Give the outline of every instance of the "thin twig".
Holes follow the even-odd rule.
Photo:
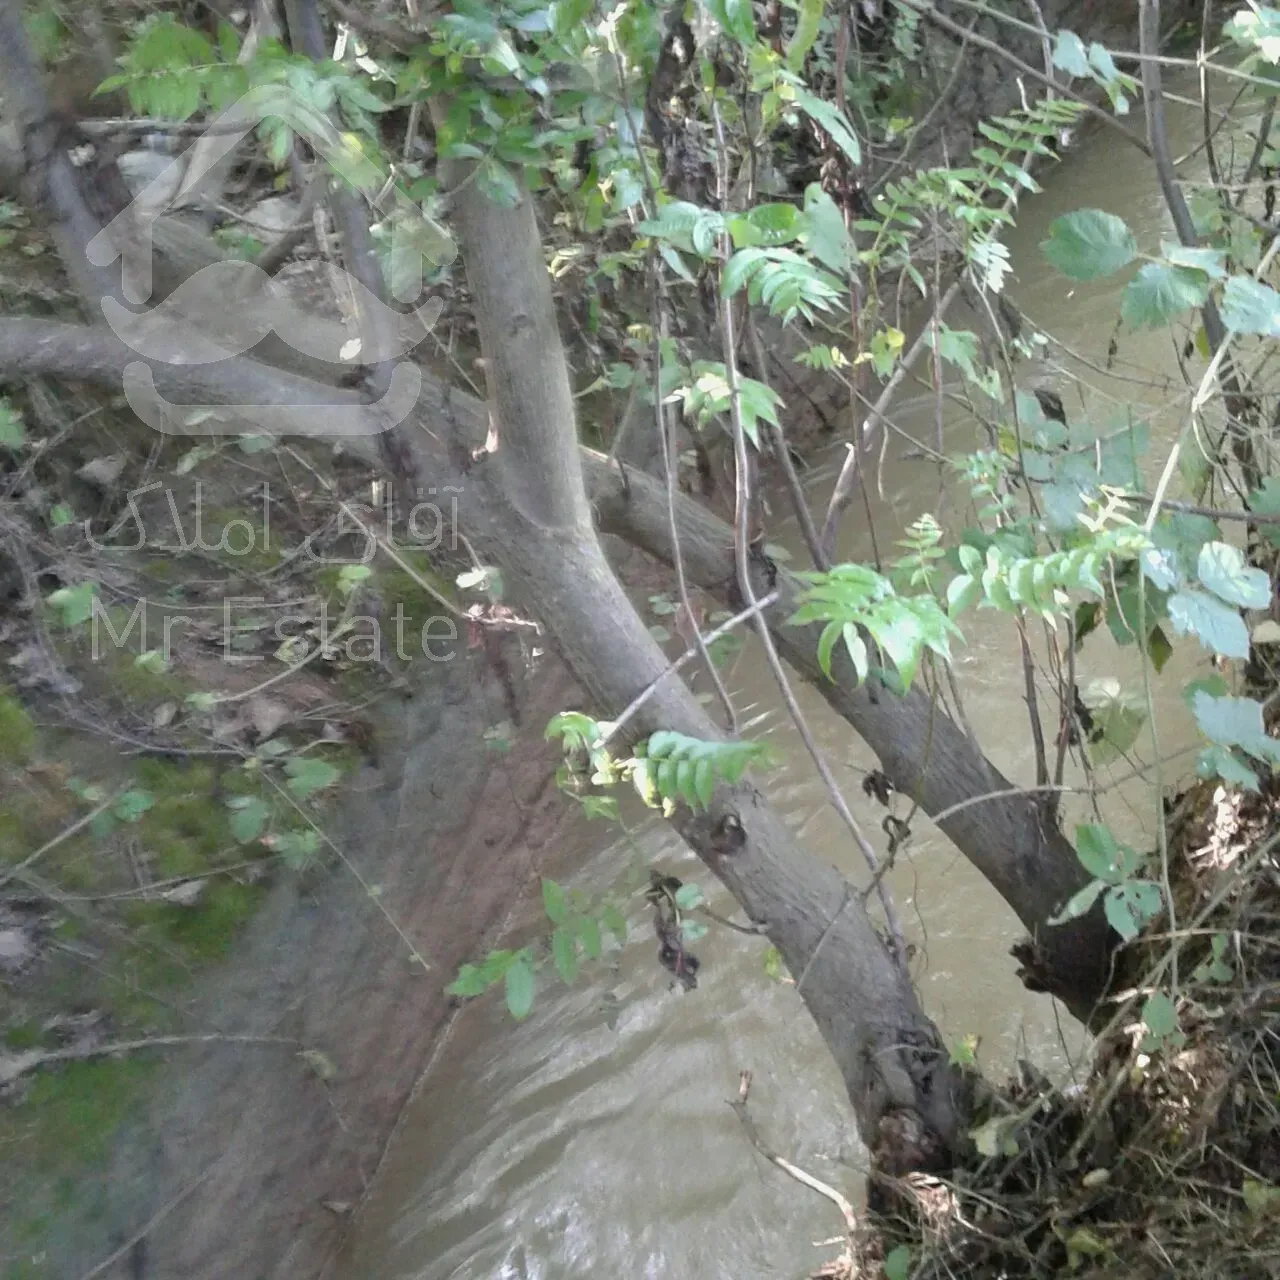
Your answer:
[[[853,1237],[857,1230],[856,1214],[850,1201],[834,1188],[795,1165],[770,1149],[763,1141],[747,1109],[748,1096],[752,1077],[750,1071],[741,1071],[740,1076],[738,1097],[727,1101],[738,1117],[751,1143],[762,1156],[801,1184],[823,1196],[838,1208],[843,1218],[848,1234]]]
[[[95,807],[44,844],[20,863],[0,873],[0,888],[4,887],[11,879],[20,878],[38,860],[77,834],[92,822],[118,800],[127,788],[122,786]]]
[[[830,567],[823,557],[817,532],[804,490],[795,469],[782,427],[772,421],[769,425],[770,435],[786,484],[797,522],[816,569],[824,570]],[[758,329],[748,313],[746,323],[749,338],[761,381],[768,385],[767,361]]]
[[[967,30],[924,0],[896,0],[900,4],[956,37],[964,39],[1002,59],[1017,70],[1080,104],[1088,112],[1149,157],[1152,151],[1147,141],[1084,95],[1068,86],[1056,84],[1050,76],[1024,61],[995,41]]]
[[[82,1276],[80,1280],[94,1280],[98,1277],[104,1275],[154,1229],[163,1219],[188,1198],[209,1178],[224,1156],[219,1156],[199,1175],[164,1204],[142,1228],[120,1246],[113,1253]]]
[[[746,604],[755,604],[754,587],[751,580],[747,527],[751,502],[749,461],[742,415],[736,359],[735,322],[731,298],[721,299],[721,339],[733,437],[736,479],[734,531],[735,559],[739,589]],[[880,864],[876,853],[852,813],[803,714],[782,664],[769,627],[758,611],[754,614],[754,623],[774,679],[798,733],[823,782],[834,809],[850,833],[874,875]],[[880,884],[879,896],[889,931],[892,952],[899,964],[905,965],[906,945],[898,914],[886,885]],[[722,118],[713,100],[712,109],[717,148],[718,184],[722,202],[727,192],[727,151]],[[732,251],[727,231],[721,238],[722,261],[727,263]]]
[[[1025,627],[1025,619],[1020,616],[1016,621],[1021,650],[1026,702],[1030,719],[1036,764],[1036,782],[1038,786],[1046,784],[1049,779],[1048,763],[1042,724],[1040,720],[1035,682],[1035,668]]]
[[[880,421],[912,367],[929,345],[930,329],[926,326],[899,363],[867,415],[857,429],[857,439],[846,446],[848,451],[829,501],[818,544],[828,560],[834,553],[839,518],[852,501],[861,468],[862,454],[870,445]],[[962,280],[957,279],[937,303],[934,311],[940,321],[960,292]]]
[[[607,729],[593,745],[598,748],[610,741],[652,696],[663,681],[680,670],[700,654],[700,649],[695,645],[689,647],[682,655],[673,661],[636,696],[616,719],[608,724]],[[703,637],[706,645],[713,643],[747,620],[776,603],[780,597],[779,591],[775,590],[724,622]]]

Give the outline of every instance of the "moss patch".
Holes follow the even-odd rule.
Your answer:
[[[35,737],[34,726],[19,702],[4,685],[0,685],[0,762],[14,764],[24,764],[30,759]]]
[[[137,1057],[68,1063],[59,1069],[41,1072],[34,1078],[23,1101],[0,1115],[0,1133],[7,1132],[5,1145],[21,1151],[37,1166],[49,1172],[101,1161],[138,1088],[153,1069],[153,1064]]]

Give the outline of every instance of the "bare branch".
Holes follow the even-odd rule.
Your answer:
[[[729,1100],[729,1104],[737,1115],[749,1140],[759,1153],[766,1159],[798,1182],[821,1195],[836,1205],[842,1215],[847,1233],[851,1236],[857,1231],[857,1220],[852,1204],[847,1198],[833,1188],[774,1152],[764,1143],[747,1109],[748,1096],[752,1077],[750,1071],[741,1071],[738,1098]]]

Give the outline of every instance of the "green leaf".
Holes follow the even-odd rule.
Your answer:
[[[1237,612],[1213,597],[1199,591],[1189,589],[1176,593],[1170,597],[1167,605],[1169,618],[1178,634],[1194,634],[1202,645],[1224,657],[1246,659],[1249,655],[1249,635],[1243,620]]]
[[[1268,476],[1261,488],[1250,493],[1246,504],[1250,510],[1260,515],[1280,516],[1280,477]],[[1280,546],[1280,525],[1272,524],[1261,528],[1261,532],[1273,546]]]
[[[1259,1218],[1280,1211],[1280,1187],[1246,1177],[1242,1183],[1241,1195],[1247,1210],[1252,1217]]]
[[[832,197],[814,182],[806,188],[800,235],[801,244],[827,268],[842,279],[846,276],[850,266],[848,233],[842,214]]]
[[[799,9],[795,30],[785,49],[785,62],[788,69],[798,73],[803,67],[806,57],[816,40],[824,7],[824,0],[800,0]]]
[[[762,758],[766,751],[764,744],[738,741],[703,741],[670,731],[660,731],[651,735],[644,749],[647,760],[638,763],[656,762],[656,767],[646,773],[645,781],[651,780],[659,796],[668,801],[682,800],[692,808],[696,808],[702,803],[695,782],[702,761],[707,761],[716,775],[729,783],[737,782],[751,760]],[[644,797],[639,773],[638,769],[635,780]]]
[[[1088,77],[1090,68],[1084,43],[1076,33],[1068,30],[1060,30],[1053,46],[1052,61],[1053,67],[1064,72],[1073,77]]]
[[[1203,690],[1196,690],[1191,701],[1193,713],[1200,729],[1210,741],[1224,747],[1238,747],[1257,757],[1280,763],[1280,740],[1269,736],[1265,729],[1262,704],[1254,699],[1229,696],[1216,697]]]
[[[1128,942],[1136,937],[1146,923],[1159,915],[1163,909],[1163,898],[1159,886],[1150,881],[1140,880],[1129,880],[1121,885],[1109,889],[1104,900],[1104,912],[1108,921],[1118,934]]]
[[[615,938],[620,945],[625,945],[627,938],[627,927],[625,918],[619,908],[611,903],[603,907],[601,914],[601,923]]]
[[[92,582],[84,582],[72,587],[63,587],[52,592],[48,598],[48,602],[60,611],[62,624],[68,628],[80,625],[89,620],[93,611],[93,604],[97,590],[97,584]]]
[[[1206,543],[1201,549],[1198,561],[1198,573],[1201,583],[1223,600],[1243,608],[1259,610],[1269,608],[1272,592],[1269,576],[1262,570],[1248,566],[1241,551],[1235,546],[1217,541]]]
[[[1080,917],[1088,913],[1097,898],[1108,886],[1103,880],[1094,879],[1070,898],[1061,911],[1049,919],[1049,925],[1058,925]]]
[[[1176,266],[1188,267],[1204,273],[1214,279],[1223,279],[1226,274],[1226,251],[1218,248],[1198,247],[1191,247],[1169,242],[1161,242],[1161,256],[1168,262]]]
[[[983,595],[981,582],[967,574],[956,576],[947,586],[947,600],[949,615],[954,618],[980,601]]]
[[[0,396],[0,448],[15,451],[23,447],[26,441],[22,415],[19,410],[15,409],[6,398]]]
[[[121,822],[136,823],[154,804],[154,798],[150,792],[135,788],[124,792],[117,800],[113,808],[114,814]]]
[[[682,941],[687,944],[692,944],[698,941],[708,933],[708,927],[700,921],[693,919],[686,919],[681,922],[681,933]]]
[[[675,903],[678,908],[686,911],[694,909],[703,902],[703,895],[701,887],[697,883],[689,882],[681,885],[675,894]]]
[[[1197,775],[1205,779],[1219,778],[1232,785],[1256,794],[1260,789],[1260,781],[1257,773],[1242,762],[1231,749],[1212,743],[1200,752],[1197,758],[1196,769]]]
[[[580,916],[576,922],[577,933],[585,954],[590,959],[598,959],[602,952],[602,944],[600,924],[593,916]]]
[[[1147,653],[1157,673],[1161,673],[1173,653],[1172,645],[1162,627],[1157,626],[1152,628],[1148,636]]]
[[[1138,252],[1134,238],[1122,219],[1097,209],[1085,209],[1061,216],[1050,225],[1048,238],[1040,246],[1052,266],[1071,279],[1088,280],[1112,274],[1133,260]]]
[[[299,799],[303,799],[336,783],[341,776],[341,770],[328,762],[312,756],[296,756],[289,759],[285,766],[285,771],[288,776],[287,788]]]
[[[1119,681],[1113,678],[1101,678],[1090,681],[1081,691],[1081,699],[1093,716],[1093,729],[1099,740],[1092,743],[1091,757],[1095,764],[1102,764],[1123,755],[1134,745],[1146,720],[1145,702],[1140,696],[1122,689]]]
[[[912,1254],[908,1246],[901,1244],[894,1247],[885,1257],[883,1267],[885,1280],[909,1280],[912,1261]]]
[[[835,106],[798,87],[794,96],[795,105],[807,114],[827,132],[852,165],[856,167],[861,165],[861,155],[860,144],[846,119]]]
[[[1145,577],[1160,591],[1170,591],[1178,584],[1179,573],[1176,560],[1171,552],[1153,546],[1142,552],[1139,558],[1140,566]]]
[[[551,940],[553,963],[564,984],[571,985],[578,975],[577,944],[576,935],[568,927],[561,925],[553,931]]]
[[[505,972],[504,979],[505,998],[508,1011],[515,1020],[520,1021],[527,1017],[532,1008],[535,994],[535,972],[531,961],[527,954],[521,953]]]
[[[1149,996],[1143,1007],[1142,1019],[1153,1037],[1163,1040],[1178,1030],[1178,1019],[1175,1005],[1167,994],[1157,990]]]
[[[708,12],[725,32],[745,44],[751,44],[755,38],[755,28],[751,0],[704,0]]]
[[[478,187],[490,201],[502,208],[511,209],[519,205],[520,193],[516,180],[506,167],[494,159],[490,158],[482,162],[475,171],[475,179]]]
[[[475,964],[464,964],[460,968],[456,979],[445,988],[446,994],[466,998],[480,995],[487,989],[489,982],[483,970]]]
[[[1237,332],[1271,337],[1280,336],[1280,293],[1246,276],[1233,276],[1227,281],[1224,291],[1221,313],[1224,323]]]
[[[559,883],[544,877],[541,882],[542,900],[545,913],[552,923],[558,925],[563,923],[567,916],[567,906],[563,887]]]
[[[978,375],[975,364],[980,351],[978,336],[970,331],[956,331],[943,324],[938,324],[936,346],[941,358],[956,366],[972,381],[978,381]],[[926,341],[930,347],[934,347],[934,328],[926,330]]]
[[[232,810],[229,824],[232,836],[238,843],[247,844],[254,842],[259,838],[270,815],[270,808],[261,798],[249,796],[237,796],[228,800],[228,807]]]
[[[1096,878],[1111,884],[1119,883],[1124,877],[1128,859],[1125,854],[1132,856],[1132,852],[1127,847],[1118,845],[1108,828],[1094,824],[1081,824],[1076,827],[1076,848],[1078,859],[1088,872]]]
[[[1187,309],[1201,306],[1208,296],[1209,278],[1198,270],[1155,262],[1145,263],[1124,291],[1121,314],[1125,323],[1135,329],[1160,327]]]

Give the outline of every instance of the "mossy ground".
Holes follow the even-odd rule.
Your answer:
[[[74,723],[66,723],[38,683],[21,691],[0,684],[0,876],[12,876],[0,893],[0,927],[21,938],[21,961],[0,969],[0,1058],[39,1050],[69,1055],[0,1087],[0,1216],[16,1247],[0,1249],[0,1276],[44,1276],[41,1243],[55,1227],[60,1205],[98,1168],[120,1124],[141,1101],[162,1065],[162,1051],[75,1059],[102,1044],[202,1032],[187,1012],[195,977],[229,956],[276,879],[323,860],[323,847],[306,852],[307,815],[321,823],[340,783],[365,757],[345,731],[346,717],[386,691],[387,667],[334,655],[300,668],[300,679],[272,680],[298,659],[273,635],[273,607],[286,606],[303,620],[294,629],[307,647],[322,633],[312,622],[327,607],[331,628],[344,603],[338,570],[288,551],[322,523],[328,511],[296,509],[292,526],[275,506],[268,539],[261,502],[244,480],[245,461],[218,471],[215,461],[202,489],[204,539],[215,544],[233,523],[231,548],[181,548],[164,490],[144,512],[147,546],[89,556],[52,523],[33,516],[24,558],[47,576],[28,587],[41,640],[65,675],[79,683]],[[403,570],[378,568],[371,611],[402,600],[406,619],[425,618],[441,609]],[[70,620],[49,604],[50,582],[94,582],[103,614],[95,620]],[[90,455],[73,437],[63,450],[42,454],[32,476],[56,492]],[[129,473],[113,496],[96,495],[74,516],[92,515],[99,538],[120,520]],[[288,713],[280,726],[261,733],[255,724],[254,687],[262,682]],[[314,793],[288,767],[294,757],[336,770]],[[189,528],[192,485],[162,471]],[[223,600],[249,598],[260,603],[236,608],[231,646],[227,646]],[[146,438],[130,463],[140,469],[155,441]],[[171,628],[171,646],[163,645],[166,616],[186,618]],[[144,597],[146,629],[129,623]],[[247,805],[261,820],[235,824]],[[273,459],[257,455],[249,465],[269,467]],[[305,680],[310,700],[294,697]]]

